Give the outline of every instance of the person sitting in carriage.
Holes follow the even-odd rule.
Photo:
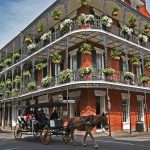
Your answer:
[[[58,115],[57,111],[55,110],[54,110],[50,117],[50,120],[54,120],[59,118]]]
[[[45,114],[43,109],[42,108],[38,115],[38,121],[40,122],[44,122],[48,120],[49,119],[45,116],[47,115]]]

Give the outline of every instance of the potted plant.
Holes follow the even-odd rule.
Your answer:
[[[35,65],[35,67],[37,70],[41,70],[47,66],[43,63],[39,63]]]
[[[149,82],[150,80],[150,78],[148,77],[143,76],[140,78],[142,83]]]
[[[116,48],[115,50],[111,51],[111,57],[115,60],[120,60],[120,57],[121,53],[120,49]]]
[[[17,84],[21,82],[21,77],[17,75],[16,75],[14,80],[12,81]]]
[[[40,33],[44,31],[44,25],[40,22],[39,22],[36,27],[38,33]]]
[[[133,29],[128,27],[125,25],[123,26],[122,27],[121,31],[123,34],[125,39],[126,38],[127,38],[132,34],[133,30]]]
[[[8,59],[4,60],[4,64],[6,65],[10,65],[12,61],[12,59],[10,58],[6,58]]]
[[[83,6],[89,6],[90,0],[80,0],[80,4]]]
[[[112,16],[118,16],[119,12],[119,8],[117,7],[113,7],[112,10]]]
[[[86,76],[84,75],[89,75],[90,74],[94,71],[92,67],[88,66],[90,67],[82,67],[79,69],[79,73],[81,77]]]
[[[37,45],[34,43],[30,44],[29,44],[27,48],[29,51],[35,51]]]
[[[134,74],[131,72],[124,72],[123,75],[124,78],[128,80],[132,80],[134,78]]]
[[[26,77],[31,77],[31,75],[30,71],[25,71],[24,70],[23,75],[26,79]]]
[[[58,10],[53,10],[51,13],[52,18],[55,20],[59,20],[61,15],[61,12]]]
[[[131,63],[131,64],[135,65],[139,65],[140,61],[140,60],[139,56],[133,56],[130,61]]]
[[[129,23],[131,27],[135,27],[136,26],[137,18],[135,16],[131,16],[129,20]]]
[[[42,79],[42,85],[45,87],[49,87],[52,81],[52,76],[46,76],[46,77]]]
[[[142,34],[141,34],[138,36],[140,44],[142,45],[143,42],[147,43],[146,42],[148,41],[148,37]]]
[[[51,40],[51,31],[48,32],[43,34],[40,39],[43,41],[44,45],[44,46],[48,44]]]
[[[146,62],[145,67],[148,67],[146,68],[150,69],[150,62]]]
[[[90,44],[84,43],[83,43],[80,48],[80,52],[87,54],[91,54],[91,49],[92,49]]]
[[[78,18],[78,23],[81,29],[82,28],[90,28],[91,27],[91,23],[94,21],[94,16],[90,14],[89,15],[81,14]]]
[[[14,56],[12,56],[14,60],[16,60],[20,58],[20,54],[18,52],[14,54],[12,55]]]
[[[12,90],[12,96],[14,97],[18,95],[19,89],[16,88]]]
[[[28,43],[28,45],[32,43],[32,39],[31,36],[27,35],[24,40],[27,45]]]
[[[71,19],[65,19],[60,25],[60,30],[66,33],[67,32],[69,32],[71,30],[71,26],[73,22]]]
[[[100,20],[102,25],[102,27],[105,31],[107,27],[111,27],[112,23],[113,23],[112,19],[107,16],[103,16]]]
[[[59,73],[59,77],[61,82],[68,82],[68,79],[70,79],[72,75],[72,70],[68,69],[66,70],[64,70]]]
[[[0,70],[4,68],[4,63],[0,63]]]
[[[30,90],[34,90],[36,86],[36,83],[34,82],[30,82],[27,84],[27,88]]]
[[[52,61],[54,64],[59,64],[62,60],[62,56],[61,55],[57,53],[54,53],[50,56]]]
[[[144,32],[147,33],[150,31],[150,25],[149,24],[145,24],[144,27]]]
[[[3,90],[5,88],[5,84],[2,80],[0,83],[0,90]]]
[[[106,69],[102,69],[102,71],[106,77],[113,75],[115,72],[116,71],[112,68],[104,68]]]

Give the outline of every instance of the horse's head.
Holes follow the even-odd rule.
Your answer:
[[[100,116],[100,122],[104,129],[107,130],[109,129],[109,127],[107,115],[106,113],[102,113]]]

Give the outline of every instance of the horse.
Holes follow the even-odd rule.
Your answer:
[[[68,121],[67,130],[66,130],[68,137],[70,134],[70,141],[72,138],[73,145],[75,145],[74,134],[75,129],[79,130],[80,131],[85,131],[84,139],[83,140],[82,145],[85,146],[86,146],[85,141],[87,137],[88,133],[89,134],[93,142],[95,148],[97,149],[99,147],[94,138],[91,132],[93,128],[99,124],[100,124],[105,128],[103,129],[108,130],[109,128],[107,116],[107,114],[103,113],[102,114],[96,115],[85,116],[77,117],[70,118]]]

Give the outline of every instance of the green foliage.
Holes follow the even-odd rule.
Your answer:
[[[117,48],[111,52],[111,55],[114,60],[116,58],[114,57],[118,57],[122,54],[121,53],[120,49]]]
[[[72,75],[72,70],[66,69],[68,70],[64,70],[59,73],[60,82],[61,81],[65,81],[66,79],[70,79]]]
[[[47,66],[43,63],[39,63],[35,65],[35,67],[37,70],[41,70]]]
[[[140,63],[140,59],[139,56],[133,56],[130,61],[132,63],[136,63],[134,62]]]
[[[91,49],[92,49],[90,44],[84,43],[83,43],[80,48],[80,52],[87,53],[91,53]]]
[[[15,60],[20,58],[20,54],[18,52],[14,54],[13,55],[13,59]]]
[[[11,79],[7,79],[5,83],[7,86],[10,85],[12,85],[12,83]]]
[[[79,69],[79,73],[81,76],[85,76],[84,75],[92,73],[94,71],[92,67],[82,67]]]
[[[0,90],[3,90],[5,88],[5,84],[2,80],[0,83]]]
[[[16,84],[21,82],[21,77],[17,75],[13,81],[15,84],[16,82]]]
[[[27,88],[30,90],[34,90],[36,86],[36,83],[35,82],[31,82],[27,84]]]
[[[58,64],[56,63],[60,63],[62,60],[62,56],[61,55],[57,53],[53,53],[50,57],[51,57],[52,62]]]
[[[50,76],[46,76],[46,77],[42,79],[42,84],[45,88],[46,87],[50,86],[50,84],[52,81],[52,77]]]
[[[114,74],[115,72],[116,71],[112,68],[104,68],[106,69],[102,69],[102,71],[105,75],[106,76],[110,76]]]
[[[30,71],[24,71],[23,74],[24,77],[31,77],[31,75]]]
[[[11,64],[12,60],[11,58],[6,58],[8,59],[4,60],[4,64],[7,65]]]
[[[51,16],[55,19],[59,19],[61,14],[61,11],[57,10],[53,10],[51,13]]]

